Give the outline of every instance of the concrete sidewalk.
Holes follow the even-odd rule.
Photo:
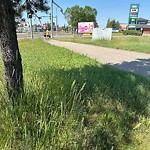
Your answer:
[[[103,64],[107,64],[120,69],[123,70],[132,72],[136,74],[138,74],[147,78],[150,79],[150,54],[141,53],[115,49],[110,48],[106,48],[98,46],[94,46],[85,44],[81,44],[69,42],[63,42],[55,40],[46,40],[46,42],[51,44],[54,45],[66,48],[70,50],[87,56],[91,58],[95,59],[99,62]]]

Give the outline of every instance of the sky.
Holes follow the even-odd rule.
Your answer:
[[[100,28],[105,28],[107,23],[107,20],[110,19],[115,19],[115,20],[120,22],[121,23],[128,23],[129,13],[130,4],[140,4],[139,11],[139,18],[141,18],[150,19],[150,0],[55,0],[53,1],[63,8],[63,12],[64,11],[69,7],[71,7],[75,5],[79,5],[81,7],[89,6],[96,9],[98,13],[97,16],[97,21]],[[53,11],[55,17],[57,12],[58,20],[58,25],[60,26],[67,25],[67,21],[65,19],[63,15],[58,8],[54,5],[53,10]],[[41,20],[42,23],[46,23],[49,22],[49,17],[43,17]],[[48,14],[38,12],[38,16],[48,16]],[[39,24],[38,20],[34,19],[34,23]],[[50,2],[48,4],[50,7]],[[54,20],[55,22],[55,19]]]

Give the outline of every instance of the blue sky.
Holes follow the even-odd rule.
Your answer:
[[[150,4],[150,0],[54,0],[54,2],[55,2],[62,7],[64,11],[65,11],[67,7],[71,7],[75,5],[78,5],[82,7],[89,6],[93,7],[94,8],[98,11],[97,20],[98,23],[100,28],[104,28],[106,25],[108,19],[115,19],[115,20],[120,22],[121,23],[126,23],[128,22],[129,10],[130,4],[140,4],[139,13],[139,17],[150,19],[150,8],[149,10]],[[57,12],[58,20],[58,25],[63,26],[64,24],[67,25],[67,23],[64,17],[61,13],[57,7],[57,11],[56,8],[56,6],[53,7],[54,17],[56,14],[56,10]],[[41,23],[45,23],[49,21],[49,19],[48,17],[44,17],[41,21],[43,22]],[[47,16],[47,15],[42,13],[38,13],[39,16]],[[38,21],[36,19],[35,21],[38,25]],[[47,4],[50,5],[50,4],[51,3]],[[55,19],[54,20],[55,22]]]

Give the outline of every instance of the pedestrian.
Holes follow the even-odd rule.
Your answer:
[[[50,34],[48,28],[46,31],[46,38],[49,39],[50,38]]]

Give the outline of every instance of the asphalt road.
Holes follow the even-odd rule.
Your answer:
[[[56,36],[56,32],[52,33],[55,35],[53,35],[55,39],[55,37],[59,38],[63,38],[74,37],[74,35],[65,33],[63,32],[59,32]],[[31,36],[30,32],[28,33],[17,33],[17,37],[18,39],[22,39],[29,38],[30,40]],[[33,34],[33,38],[43,38],[43,32],[38,32],[40,33],[36,32],[34,33]]]
[[[17,38],[20,39],[31,38],[31,34],[29,33],[17,33]],[[33,33],[33,38],[43,38],[43,33],[41,32],[39,33]]]

